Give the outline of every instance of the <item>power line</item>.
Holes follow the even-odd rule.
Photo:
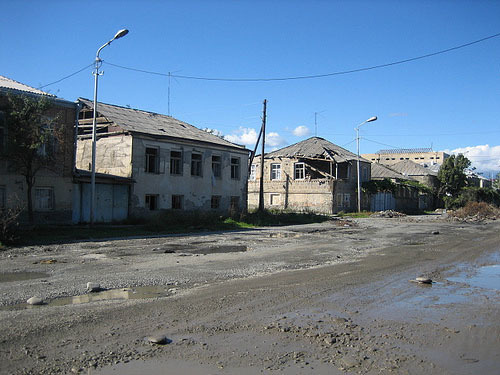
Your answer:
[[[92,63],[79,70],[56,81],[40,86],[39,85],[39,89],[58,83],[79,73],[88,68],[94,65],[94,63]]]
[[[383,143],[371,140],[364,137],[361,138],[361,139],[374,143],[388,147],[396,149],[401,149],[401,147],[397,147],[397,146],[390,145]]]
[[[173,77],[183,79],[214,81],[239,82],[258,82],[281,81],[308,79],[321,78],[354,73],[371,70],[402,64],[446,53],[486,41],[500,36],[500,32],[477,40],[435,52],[415,57],[383,64],[349,70],[335,72],[322,74],[307,75],[299,76],[276,78],[221,78],[197,76],[177,75],[170,75]],[[163,73],[128,67],[104,61],[106,64],[123,69],[162,76],[168,76],[168,73]]]

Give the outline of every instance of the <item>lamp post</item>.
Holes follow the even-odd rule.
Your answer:
[[[99,56],[100,53],[103,48],[109,45],[116,39],[118,39],[126,35],[129,31],[126,29],[122,29],[117,32],[113,38],[103,45],[97,50],[95,62],[95,69],[93,73],[95,78],[94,83],[94,101],[93,116],[92,139],[92,150],[91,173],[91,193],[90,200],[91,198],[90,213],[90,225],[93,225],[95,220],[95,205],[96,201],[95,196],[95,176],[96,170],[95,166],[96,158],[96,128],[97,106],[98,78],[102,73],[99,71],[102,61]]]
[[[357,200],[358,212],[361,212],[361,193],[360,174],[360,154],[359,139],[360,141],[359,132],[359,128],[364,124],[370,122],[376,121],[378,117],[374,116],[366,120],[360,124],[355,128],[356,132],[357,148],[357,186],[358,198]]]

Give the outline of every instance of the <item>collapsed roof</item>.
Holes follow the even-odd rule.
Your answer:
[[[272,152],[266,154],[265,158],[274,158],[278,157],[285,158],[297,158],[322,159],[335,161],[337,163],[358,160],[357,155],[320,137],[312,137],[305,140]],[[361,161],[369,162],[361,157],[359,159]]]

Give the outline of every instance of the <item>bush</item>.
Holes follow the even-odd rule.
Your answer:
[[[467,187],[461,190],[460,194],[456,197],[452,197],[444,196],[443,199],[446,208],[451,209],[457,209],[465,206],[470,202],[483,202],[494,205],[498,207],[500,206],[500,191],[490,188]]]
[[[11,244],[17,239],[17,230],[19,226],[18,218],[23,210],[23,205],[16,205],[12,207],[0,210],[0,247],[3,243],[4,245]]]

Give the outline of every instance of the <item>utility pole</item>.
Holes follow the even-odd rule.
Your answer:
[[[259,211],[262,212],[264,211],[264,163],[265,137],[266,115],[267,100],[265,99],[263,103],[263,108],[262,129],[261,128],[262,136],[262,147],[261,158],[260,179],[259,200]]]

